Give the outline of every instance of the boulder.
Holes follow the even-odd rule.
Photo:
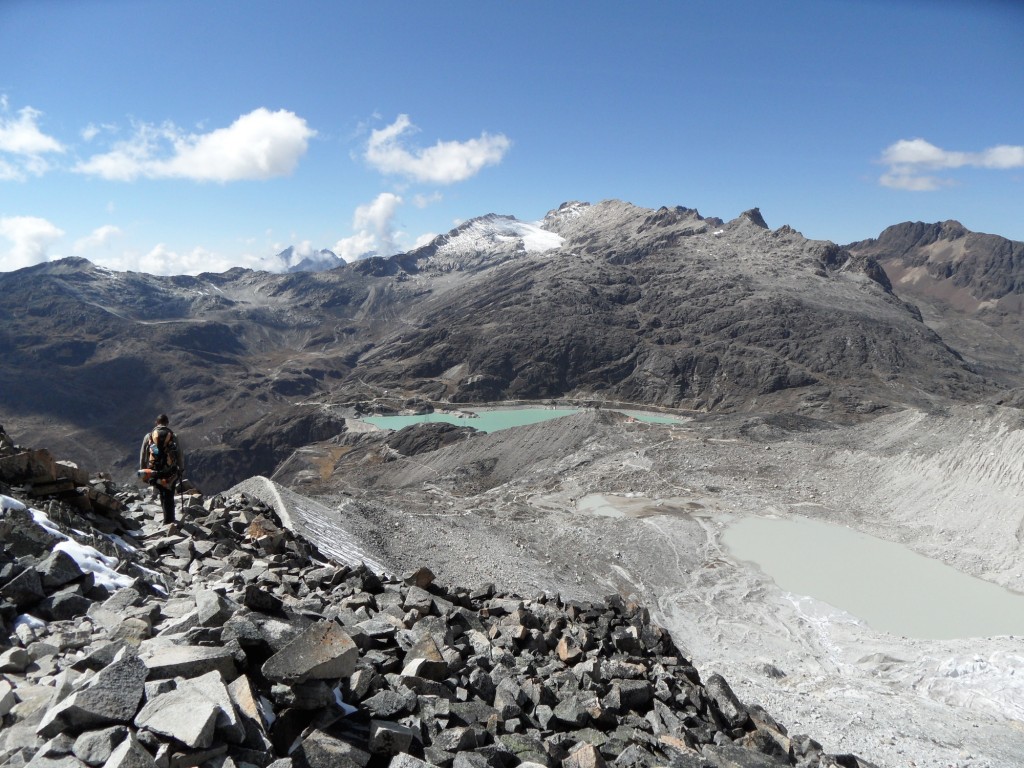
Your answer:
[[[283,608],[283,604],[281,600],[263,589],[251,584],[246,586],[242,601],[243,605],[251,610],[269,614],[277,614],[281,612]]]
[[[419,733],[414,729],[406,725],[391,721],[377,720],[371,720],[370,727],[369,747],[372,754],[388,754],[392,755],[410,751],[414,742],[418,739]]]
[[[221,710],[216,704],[191,690],[183,687],[160,695],[151,700],[140,710],[134,721],[134,725],[174,739],[193,749],[210,747],[213,742],[215,726]]]
[[[85,764],[76,758],[71,752],[71,741],[68,737],[61,735],[43,745],[26,765],[32,768],[85,768]]]
[[[478,745],[477,733],[473,728],[466,726],[454,726],[441,731],[433,738],[433,745],[449,752],[461,752],[473,749]]]
[[[62,550],[55,550],[47,558],[37,565],[35,569],[41,576],[43,588],[53,588],[60,587],[83,576],[83,572],[76,561],[66,552]]]
[[[17,700],[14,694],[12,685],[6,680],[0,678],[0,718],[4,717],[11,711]]]
[[[68,587],[40,601],[36,609],[41,617],[54,621],[67,621],[81,616],[85,616],[93,604],[92,600],[81,594],[74,588]]]
[[[320,621],[310,626],[264,663],[262,672],[269,680],[287,683],[301,682],[310,679],[335,679],[346,678],[352,674],[358,655],[358,647],[338,623],[330,621]]]
[[[706,746],[702,751],[705,765],[709,763],[716,768],[779,768],[790,765],[789,760],[782,760],[759,752],[734,745],[722,745]]]
[[[722,715],[731,727],[742,727],[750,720],[745,707],[738,700],[728,683],[720,674],[714,673],[708,677],[705,683],[706,690]]]
[[[424,589],[416,586],[409,587],[403,605],[404,609],[408,611],[413,610],[417,611],[421,616],[425,616],[429,614],[433,605],[433,598],[431,594]]]
[[[360,705],[375,718],[388,719],[409,714],[415,711],[418,703],[416,694],[405,688],[403,692],[392,690],[383,690],[363,701]]]
[[[196,595],[196,602],[199,623],[201,626],[214,627],[222,626],[237,610],[238,606],[214,590],[200,590]]]
[[[415,586],[426,590],[435,580],[435,575],[428,567],[421,567],[413,571],[403,574],[402,581],[408,586]]]
[[[238,675],[233,655],[229,649],[221,647],[148,645],[153,640],[143,644],[142,658],[151,680],[179,677],[189,678],[198,677],[212,671],[219,671],[226,680],[233,680]]]
[[[430,764],[407,753],[401,753],[394,756],[388,764],[388,768],[431,768]]]
[[[97,730],[84,732],[75,740],[72,750],[73,754],[84,763],[91,766],[102,766],[110,757],[116,746],[126,741],[130,735],[126,726],[119,725]]]
[[[156,768],[157,764],[151,755],[139,742],[133,734],[129,734],[111,753],[107,761],[103,764],[103,768]]]
[[[206,674],[180,683],[177,690],[203,698],[214,704],[217,708],[217,717],[215,725],[216,732],[230,743],[241,743],[245,737],[245,729],[234,704],[233,700],[221,674],[217,669]]]
[[[22,672],[32,661],[26,649],[18,647],[13,647],[0,654],[0,673],[15,672]]]
[[[27,568],[9,581],[0,590],[0,598],[8,600],[20,610],[24,611],[46,597],[42,582],[42,578],[34,568]]]
[[[146,666],[139,658],[122,649],[115,657],[112,663],[100,671],[86,683],[85,687],[71,694],[47,711],[37,729],[37,733],[44,738],[49,738],[63,732],[74,733],[101,726],[128,723],[135,714],[143,695],[146,676]]]
[[[62,540],[60,536],[51,533],[35,522],[31,513],[25,506],[6,509],[5,515],[0,520],[0,541],[4,541],[4,547],[13,557],[31,556],[37,558],[45,557]]]
[[[296,768],[365,768],[370,761],[371,754],[347,742],[329,735],[319,730],[314,730],[301,740],[301,742],[291,755]]]

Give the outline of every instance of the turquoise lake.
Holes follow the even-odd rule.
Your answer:
[[[363,417],[361,420],[381,428],[397,430],[413,424],[437,422],[445,422],[463,426],[469,426],[484,432],[492,432],[514,427],[537,423],[570,415],[580,412],[578,408],[508,408],[506,409],[479,410],[476,417],[460,417],[456,414],[442,413],[434,413],[421,415],[375,416]],[[641,421],[652,423],[679,424],[683,419],[650,412],[630,410],[618,410]]]

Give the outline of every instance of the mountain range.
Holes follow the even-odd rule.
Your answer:
[[[1024,244],[968,231],[957,222],[895,224],[873,239],[844,246],[807,238],[787,225],[772,230],[755,208],[728,222],[681,207],[650,209],[614,201],[562,204],[536,225],[493,214],[472,220],[420,248],[390,257],[372,257],[323,271],[257,272],[236,268],[224,273],[169,277],[114,272],[73,257],[0,275],[0,421],[21,443],[45,445],[83,462],[131,473],[141,437],[158,412],[167,412],[187,445],[192,479],[212,491],[259,472],[268,474],[297,448],[339,434],[354,411],[394,411],[410,405],[568,400],[591,404],[618,402],[700,412],[782,412],[849,422],[903,407],[938,408],[955,401],[1018,404],[1024,346],[1020,317]],[[330,264],[332,253],[320,251],[313,262]],[[295,252],[284,252],[281,260],[296,268]]]

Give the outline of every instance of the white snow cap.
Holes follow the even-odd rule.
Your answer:
[[[445,242],[438,247],[438,254],[449,255],[483,252],[499,244],[519,242],[525,252],[542,252],[561,247],[564,240],[560,235],[543,229],[536,223],[523,222],[511,217],[491,214],[468,222],[461,227],[456,234],[450,234]]]

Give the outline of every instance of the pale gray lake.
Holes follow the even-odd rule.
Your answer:
[[[1003,635],[1024,635],[1024,595],[963,573],[940,562],[918,554],[902,545],[877,538],[841,526],[806,518],[789,519],[745,517],[727,526],[721,539],[734,558],[754,563],[784,591],[817,599],[856,616],[875,629],[902,636],[932,639],[949,639]]]

